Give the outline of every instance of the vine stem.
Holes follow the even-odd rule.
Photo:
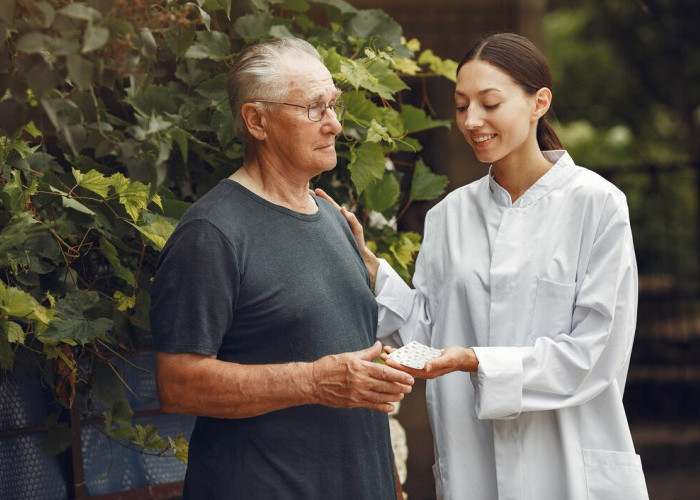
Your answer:
[[[397,215],[396,217],[398,222],[399,219],[400,220],[407,210],[411,205],[413,200],[411,199],[408,200],[408,201]]]

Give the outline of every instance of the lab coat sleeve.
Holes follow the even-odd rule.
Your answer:
[[[573,307],[571,332],[549,335],[545,332],[535,332],[535,345],[524,347],[474,347],[479,363],[478,371],[472,374],[472,381],[475,387],[477,416],[482,419],[505,419],[517,417],[521,412],[558,409],[580,405],[597,396],[612,384],[617,383],[621,394],[623,393],[636,324],[637,300],[637,270],[627,208],[625,204],[599,229],[590,251]]]
[[[411,289],[389,264],[386,260],[381,259],[375,283],[375,292],[378,305],[378,324],[377,337],[384,343],[394,346],[404,345],[413,340],[429,345],[434,314],[432,309],[435,303],[427,298],[435,296],[431,292],[432,274],[428,269],[433,241],[433,236],[441,221],[430,212],[426,218],[426,226],[423,244],[416,260],[415,270],[412,283],[415,288]]]

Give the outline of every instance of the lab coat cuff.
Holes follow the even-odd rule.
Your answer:
[[[474,347],[473,349],[479,362],[477,373],[471,373],[471,379],[475,388],[476,410],[479,419],[509,419],[517,417],[522,410],[523,374],[522,355],[519,347]]]

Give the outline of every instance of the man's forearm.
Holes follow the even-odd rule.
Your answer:
[[[194,354],[176,354],[158,353],[157,379],[160,400],[163,411],[221,418],[246,418],[285,408],[306,404],[319,404],[331,407],[348,408],[360,407],[386,412],[393,411],[393,403],[400,401],[411,390],[414,379],[401,371],[371,361],[381,353],[381,345],[378,341],[372,347],[359,351],[326,356],[312,363],[299,362],[283,364],[245,365],[217,360],[216,358]]]
[[[161,404],[163,411],[221,418],[246,418],[285,408],[313,402],[313,393],[311,385],[311,365],[307,363],[298,363],[259,365],[245,365],[221,361],[214,358],[187,354],[168,354],[158,353],[158,387]]]

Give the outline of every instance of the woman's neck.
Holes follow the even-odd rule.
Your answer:
[[[505,158],[493,164],[492,169],[492,174],[497,183],[509,193],[513,203],[519,198],[547,172],[551,168],[553,164],[546,159],[541,151],[537,150],[537,152],[526,156],[521,156],[517,158]]]

